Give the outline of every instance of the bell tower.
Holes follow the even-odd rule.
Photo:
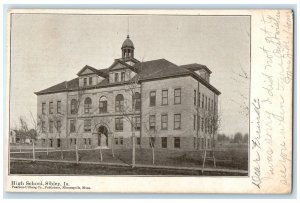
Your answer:
[[[134,48],[135,50],[133,43],[130,39],[129,35],[127,35],[127,37],[123,43],[121,48],[122,52],[122,57],[123,59],[134,58]]]

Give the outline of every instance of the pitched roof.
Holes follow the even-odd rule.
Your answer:
[[[139,76],[139,80],[142,81],[152,80],[165,78],[169,77],[184,76],[190,75],[217,94],[220,94],[220,92],[210,84],[193,71],[201,69],[207,69],[209,70],[206,66],[198,64],[191,64],[180,66],[178,66],[165,59],[159,59],[150,61],[142,62],[138,62],[132,66],[137,71]],[[75,77],[75,79],[68,81],[63,82],[58,84],[51,87],[35,93],[36,95],[42,94],[53,93],[57,92],[77,90],[79,87],[79,79]],[[93,88],[97,88],[111,86],[124,84],[129,82],[109,83],[108,76],[109,72],[109,68],[105,69],[99,69],[101,70],[94,69],[99,73],[101,73],[106,78],[96,85],[87,87],[89,89]]]
[[[207,66],[200,64],[194,63],[192,64],[182,65],[179,67],[187,69],[191,71],[195,71],[204,69],[205,70],[211,74],[212,73],[210,69],[207,68]]]

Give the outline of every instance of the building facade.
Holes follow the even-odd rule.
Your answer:
[[[42,147],[46,146],[67,149],[74,148],[77,144],[78,148],[131,148],[134,138],[135,146],[147,148],[151,147],[171,149],[183,149],[188,150],[209,148],[213,146],[218,124],[218,97],[221,93],[209,83],[211,71],[205,66],[197,63],[179,66],[164,59],[142,62],[134,58],[135,48],[128,35],[121,48],[123,58],[115,59],[111,66],[105,69],[96,69],[87,65],[78,72],[75,79],[63,82],[35,93],[37,97],[37,114],[40,128],[38,139],[38,145]]]

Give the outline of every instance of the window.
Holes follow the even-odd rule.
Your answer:
[[[199,91],[198,96],[198,107],[200,107],[201,99],[201,93]]]
[[[204,118],[202,116],[201,121],[201,130],[203,133],[204,127]]]
[[[115,111],[118,112],[122,112],[124,108],[124,98],[122,94],[118,94],[116,97],[115,102]]]
[[[118,140],[120,139],[116,138],[115,139],[115,144],[118,145]]]
[[[208,100],[208,109],[210,112],[210,97]]]
[[[57,132],[59,132],[60,134],[61,130],[61,121],[57,121],[56,126],[57,124],[56,128],[57,126]]]
[[[42,114],[45,114],[46,112],[46,103],[42,103]]]
[[[163,130],[167,130],[168,128],[168,116],[166,113],[165,115],[161,115],[161,129]]]
[[[75,120],[70,120],[70,132],[75,132]]]
[[[132,107],[133,109],[138,111],[139,110],[141,109],[141,97],[140,93],[136,92],[135,93],[132,99]]]
[[[201,138],[201,147],[203,150],[205,146],[205,142],[204,138]]]
[[[90,146],[91,144],[91,138],[88,138],[88,142]]]
[[[174,104],[181,104],[181,88],[177,88],[179,89],[174,89]]]
[[[84,131],[87,132],[91,132],[91,119],[88,119],[84,120]]]
[[[114,77],[115,75],[115,82],[118,82],[119,80],[119,74],[117,73],[115,73]]]
[[[57,101],[57,113],[60,114],[61,112],[61,101]]]
[[[53,102],[49,102],[49,114],[53,114]]]
[[[149,120],[150,131],[151,130],[155,130],[156,124],[156,122],[155,115],[150,115]]]
[[[93,78],[91,77],[89,77],[89,85],[92,85],[93,83]]]
[[[137,145],[141,145],[141,138],[139,137],[137,137]]]
[[[207,132],[207,118],[205,118],[204,125],[204,130],[206,134]]]
[[[91,98],[87,97],[84,102],[84,112],[85,114],[89,114],[91,109],[92,102]]]
[[[120,137],[120,144],[123,145],[123,137]]]
[[[74,139],[74,143],[76,146],[77,142],[77,139],[75,137]]]
[[[42,132],[45,133],[46,131],[45,121],[42,121]]]
[[[181,114],[174,114],[174,129],[180,129],[181,127]]]
[[[57,139],[57,147],[60,147],[61,145],[61,140],[59,139]]]
[[[53,139],[50,139],[50,147],[53,147]]]
[[[197,98],[197,93],[195,89],[194,92],[194,105],[196,105],[196,101],[197,99],[196,96]]]
[[[70,138],[70,146],[72,144],[73,140],[74,139]]]
[[[99,113],[107,113],[107,98],[105,97],[101,97],[99,103]]]
[[[139,116],[133,118],[134,120],[134,126],[136,131],[139,131],[141,127],[141,121]]]
[[[194,148],[195,150],[196,148],[196,140],[197,142],[196,137],[194,137],[194,143],[193,141],[194,146],[193,144]]]
[[[84,78],[84,82],[83,86],[87,86],[87,78]]]
[[[162,148],[167,148],[167,137],[161,137],[161,144]]]
[[[202,110],[204,107],[204,94],[202,94]]]
[[[52,133],[53,133],[53,121],[50,121],[49,124],[49,132]]]
[[[155,91],[151,91],[150,94],[150,106],[155,106],[156,104],[156,92]]]
[[[84,139],[84,143],[86,146],[87,142],[87,139],[85,137]]]
[[[167,105],[168,103],[168,90],[162,90],[162,105]]]
[[[193,125],[193,129],[196,130],[196,115],[194,115]]]
[[[211,111],[214,112],[214,110],[213,105],[214,107],[213,103],[214,103],[212,99],[211,102]]]
[[[155,137],[150,137],[149,140],[149,146],[152,148],[156,147],[155,146]]]
[[[197,130],[200,130],[200,116],[197,116]]]
[[[121,72],[121,81],[125,81],[125,72]]]
[[[119,118],[115,118],[115,130],[118,131],[122,131],[123,129],[123,118],[121,117]]]
[[[76,99],[72,99],[71,102],[71,114],[76,114],[77,112],[77,100]]]
[[[42,139],[42,145],[45,145],[46,143],[46,139]]]
[[[211,147],[211,143],[209,137],[207,140],[207,147],[210,148]]]
[[[207,96],[205,96],[205,110],[207,110]]]
[[[174,137],[174,148],[180,148],[180,137]]]

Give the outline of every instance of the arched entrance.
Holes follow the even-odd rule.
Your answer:
[[[105,126],[101,125],[98,129],[98,146],[105,147],[109,146],[108,145],[108,130]]]

